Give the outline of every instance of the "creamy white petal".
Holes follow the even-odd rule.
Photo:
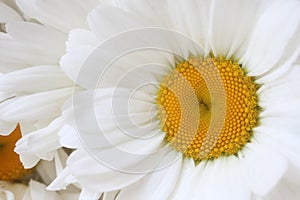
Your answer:
[[[262,196],[267,194],[278,182],[280,180],[287,169],[287,162],[281,154],[275,153],[276,149],[271,143],[273,142],[267,139],[269,138],[264,136],[264,132],[258,130],[254,130],[255,132],[254,139],[253,137],[252,142],[247,144],[243,151],[243,156],[239,158],[243,160],[241,163],[245,174],[247,174],[247,181],[249,186],[253,193]]]
[[[112,36],[128,30],[140,27],[145,27],[151,25],[146,21],[134,14],[132,14],[116,7],[109,6],[105,5],[100,5],[90,13],[89,12],[88,19],[89,25],[91,29],[97,36],[101,41]],[[114,24],[114,27],[109,25]],[[107,27],[105,28],[102,27]]]
[[[0,135],[5,136],[10,135],[8,134],[12,133],[13,129],[14,131],[17,125],[17,122],[8,122],[0,120]]]
[[[82,151],[76,150],[78,151],[74,151],[68,159],[68,166],[71,172],[76,178],[83,187],[89,189],[93,191],[99,191],[99,187],[102,192],[106,191],[110,191],[117,190],[121,188],[125,187],[141,179],[145,175],[141,174],[130,174],[122,172],[115,171],[115,169],[111,169],[97,161],[87,153]]]
[[[59,198],[55,192],[48,191],[46,190],[46,186],[43,184],[33,180],[32,179],[29,183],[29,188],[25,194],[23,198],[23,200],[39,200],[43,199],[52,200],[58,200]]]
[[[31,121],[46,118],[58,116],[60,113],[61,106],[66,99],[72,94],[74,88],[66,88],[52,91],[38,93],[21,97],[13,101],[8,105],[4,107],[2,112],[0,118],[7,121]]]
[[[274,187],[272,191],[266,195],[265,195],[263,199],[268,200],[277,200],[286,199],[297,200],[299,197],[300,193],[299,189],[300,185],[299,181],[298,181],[300,177],[300,173],[299,168],[297,168],[293,165],[289,165],[289,166],[287,171],[279,183]]]
[[[26,122],[22,122],[18,123],[20,124],[21,133],[23,137],[24,136],[36,130],[37,130],[37,129],[33,121],[27,121]]]
[[[227,157],[222,157],[210,162],[204,163],[197,167],[197,174],[195,174],[196,183],[193,194],[193,198],[197,199],[200,197],[205,200],[212,200],[225,199],[223,200],[237,199],[250,200],[251,196],[250,189],[245,182],[246,182],[245,175],[243,172],[241,162],[237,157],[233,156]]]
[[[55,179],[56,175],[55,164],[53,160],[51,161],[40,160],[38,165],[35,168],[35,169],[39,175],[41,179],[44,184],[48,185]],[[45,173],[46,172],[48,173]]]
[[[50,160],[52,160],[55,154],[55,152],[54,151],[60,147],[59,139],[57,133],[58,131],[61,127],[63,123],[64,122],[62,118],[58,118],[52,122],[49,126],[42,129],[38,129],[38,130],[28,134],[21,138],[16,144],[15,150],[18,154],[22,155],[23,158],[29,155],[30,157],[35,156],[39,159]],[[33,167],[32,166],[37,163],[23,163],[23,165],[27,168]],[[25,159],[25,161],[27,160],[29,159]]]
[[[268,84],[263,85],[259,92],[260,105],[264,110],[260,113],[261,118],[268,117],[286,117],[290,118],[295,117],[299,118],[300,116],[298,112],[297,112],[300,108],[299,101],[300,95],[300,91],[296,89],[299,85],[300,82],[296,79],[293,80],[290,76],[289,80],[276,85]]]
[[[196,172],[196,168],[193,160],[191,159],[183,159],[182,168],[180,172],[180,174],[175,187],[173,190],[173,193],[171,193],[169,198],[178,200],[181,199],[193,199],[193,194],[194,188],[196,181],[195,176]]]
[[[80,74],[77,69],[75,75],[79,75],[75,82],[86,88],[92,89],[96,87],[106,86],[107,77],[111,77],[110,80],[115,84],[123,80],[120,74],[126,77],[132,72],[136,72],[143,67],[148,69],[153,73],[142,73],[147,77],[153,76],[157,70],[159,76],[167,67],[173,66],[176,61],[174,55],[178,56],[180,60],[187,58],[190,54],[190,52],[197,54],[204,51],[199,45],[189,38],[179,33],[164,29],[149,28],[147,29],[140,29],[129,31],[112,38],[101,45],[93,51],[80,67]],[[136,76],[132,81],[136,79],[139,80]],[[121,82],[123,85],[125,81]],[[71,53],[69,59],[72,55]]]
[[[62,146],[73,149],[73,148],[77,148],[81,147],[81,143],[79,134],[76,131],[73,127],[67,124],[64,124],[61,129],[58,131],[59,141]]]
[[[47,1],[37,0],[17,0],[16,2],[23,12],[29,17],[36,19],[42,23],[53,27],[57,29],[62,31],[67,32],[71,29],[81,27],[86,27],[87,25],[86,20],[86,16],[89,11],[100,2],[96,0],[88,0],[84,1],[76,0],[66,0],[62,1],[58,0]]]
[[[169,17],[167,12],[166,11],[168,7],[167,1],[163,0],[164,1],[158,0],[146,0],[142,1],[138,0],[125,0],[121,1],[115,0],[117,1],[110,1],[108,4],[113,5],[137,14],[137,15],[146,19],[152,22],[152,23],[162,27],[171,27],[171,22],[169,21]]]
[[[116,200],[117,197],[120,191],[114,191],[112,192],[107,192],[103,194],[103,200]]]
[[[25,184],[17,183],[8,182],[4,181],[0,181],[0,199],[3,200],[20,200],[22,199],[25,192],[27,188],[27,187]]]
[[[22,17],[13,9],[7,5],[2,2],[0,2],[0,23],[7,23],[15,21],[23,21]]]
[[[246,43],[252,31],[253,26],[256,21],[258,16],[262,13],[260,7],[262,7],[263,1],[251,1],[247,0],[243,1],[235,0],[223,1],[217,0],[213,0],[211,3],[209,19],[209,41],[213,52],[215,56],[224,56],[230,59],[234,54],[234,56],[241,55],[245,52]]]
[[[9,92],[0,92],[0,102],[4,101],[15,96],[16,94]]]
[[[56,179],[46,188],[49,190],[57,190],[66,189],[67,186],[73,183],[77,182],[76,178],[72,175],[68,167],[66,167],[61,173],[57,175]]]
[[[0,77],[0,90],[3,91],[18,93],[22,92],[35,93],[44,91],[57,89],[67,87],[71,87],[73,84],[65,75],[58,66],[36,66],[12,72],[4,74]]]
[[[100,192],[96,192],[90,191],[86,189],[82,189],[79,199],[80,200],[98,200],[100,197],[102,193]]]
[[[64,53],[65,51],[65,46],[66,36],[52,28],[40,25],[35,23],[23,22],[15,22],[7,24],[7,34],[0,34],[0,72],[8,72],[12,71],[26,67],[36,65],[57,65],[60,58]]]
[[[253,76],[257,76],[261,75],[274,67],[275,64],[281,60],[285,50],[286,49],[290,39],[293,37],[297,30],[299,25],[300,15],[299,16],[300,8],[300,2],[296,1],[273,1],[271,5],[267,8],[258,21],[255,26],[248,46],[247,51],[241,61],[247,68],[249,75]]]
[[[123,132],[124,137],[129,137],[124,134],[126,131],[131,132],[130,137],[134,136],[138,137],[147,136],[152,136],[148,132],[155,131],[158,127],[157,121],[155,118],[156,109],[153,103],[153,97],[144,93],[137,91],[132,91],[129,89],[111,89],[108,88],[104,89],[100,89],[93,91],[92,90],[81,92],[74,96],[72,103],[65,107],[63,114],[69,123],[76,126],[78,133],[88,133],[92,134],[101,131],[105,134],[115,130]],[[108,133],[106,137],[110,137]],[[100,134],[93,134],[96,136]]]
[[[67,53],[61,58],[60,63],[62,70],[69,76],[67,77],[71,78],[75,83],[81,68],[85,61],[93,50],[100,44],[100,42],[96,37],[93,32],[87,30],[81,29],[75,29],[71,31],[70,31],[66,45],[67,47],[66,51]]]
[[[128,199],[135,200],[143,199],[148,200],[155,199],[159,200],[159,199],[163,200],[167,199],[172,193],[180,175],[181,169],[183,163],[181,154],[180,156],[176,157],[177,160],[175,160],[166,167],[152,173],[148,174],[145,178],[121,190],[118,196],[117,195],[117,200],[126,200]],[[175,154],[178,152],[172,151],[168,154]],[[165,156],[168,157],[168,155]]]
[[[198,1],[194,0],[187,2],[183,0],[177,1],[175,4],[173,0],[168,0],[168,8],[169,16],[172,26],[175,30],[192,37],[192,39],[200,45],[207,51],[211,50],[210,49],[208,34],[209,24],[209,18],[210,2],[205,0],[206,1]]]
[[[259,129],[260,131],[265,133],[266,141],[267,137],[268,139],[277,151],[277,153],[279,153],[288,159],[294,166],[299,168],[300,170],[300,162],[299,157],[300,149],[299,122],[299,118],[297,118],[293,120],[292,118],[283,120],[279,118],[267,118],[269,119],[264,119],[262,122],[264,126]],[[286,128],[286,127],[288,127],[288,132]]]

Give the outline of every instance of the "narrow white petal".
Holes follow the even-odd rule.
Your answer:
[[[169,27],[170,23],[168,14],[166,11],[168,7],[167,1],[155,0],[147,0],[143,1],[137,0],[124,0],[122,1],[117,1],[117,3],[111,3],[114,5],[133,13],[136,13],[138,17],[139,16],[143,18],[147,19],[153,23],[162,26]]]
[[[145,199],[145,200],[149,199],[149,200],[153,199],[162,200],[167,199],[172,193],[175,186],[180,175],[182,165],[183,161],[181,156],[167,167],[147,175],[146,177],[132,185],[121,190],[117,198],[119,200],[125,200],[129,199],[134,200]],[[175,153],[173,150],[170,154]]]
[[[100,2],[96,0],[87,0],[83,2],[79,0],[67,0],[63,1],[55,0],[50,1],[34,0],[16,0],[18,5],[25,14],[27,16],[36,19],[42,23],[53,27],[60,30],[67,32],[71,29],[81,27],[86,27],[87,25],[86,20],[86,16],[89,11]]]
[[[271,192],[264,196],[264,199],[269,200],[278,200],[285,199],[294,200],[298,200],[299,198],[300,193],[299,189],[300,185],[299,181],[300,177],[299,168],[294,167],[293,165],[289,165],[287,172],[278,184]]]
[[[172,195],[168,198],[173,199],[193,199],[193,194],[194,188],[196,181],[195,175],[196,173],[196,168],[192,159],[183,159],[182,167],[178,180],[177,180],[175,188],[173,189],[173,193],[169,194]]]
[[[98,200],[100,197],[102,193],[100,192],[98,192],[90,191],[86,189],[82,189],[79,199],[80,200]]]
[[[247,184],[242,170],[242,166],[239,159],[233,156],[228,157],[222,157],[217,159],[213,161],[208,161],[212,163],[205,163],[201,166],[197,166],[196,182],[195,187],[193,194],[194,199],[201,197],[205,200],[217,200],[222,199],[227,200],[236,199],[251,200],[251,193],[250,189]]]
[[[120,33],[124,31],[140,27],[144,27],[149,26],[146,21],[142,18],[130,13],[116,7],[109,6],[105,5],[100,5],[90,13],[89,12],[88,19],[89,25],[91,29],[97,36],[101,41],[112,36]],[[115,24],[112,27],[111,24]]]
[[[274,67],[276,63],[281,60],[285,50],[290,40],[294,35],[298,29],[300,17],[299,13],[300,11],[300,1],[273,1],[271,4],[265,11],[256,24],[250,40],[249,45],[247,48],[247,51],[241,61],[247,68],[249,75],[253,76],[257,76],[261,75]]]
[[[111,192],[107,192],[103,194],[103,200],[116,200],[117,196],[118,195],[120,191],[115,191]]]
[[[261,127],[260,132],[264,132],[269,141],[273,144],[274,148],[278,150],[276,151],[285,157],[291,162],[294,167],[300,168],[300,162],[299,157],[300,149],[299,122],[299,118],[298,118],[294,120],[291,119],[283,120],[274,119],[270,118],[272,119],[262,121],[265,123],[264,127],[266,128],[262,128]]]
[[[45,118],[54,117],[59,115],[61,107],[64,102],[73,92],[73,88],[67,88],[63,89],[46,92],[43,92],[30,95],[19,98],[13,101],[4,108],[1,114],[0,118],[7,121],[30,121],[37,120]]]
[[[57,175],[56,179],[46,188],[49,190],[57,190],[66,189],[67,186],[73,183],[77,182],[76,178],[72,175],[68,167],[66,167],[61,173]]]
[[[2,2],[0,2],[0,23],[6,23],[16,21],[23,21],[22,17],[13,9],[7,5]]]
[[[54,200],[58,199],[57,193],[49,191],[46,190],[46,186],[44,184],[37,182],[33,180],[31,180],[29,184],[29,193],[26,194],[28,195],[25,195],[23,200],[37,200],[41,199]]]
[[[245,41],[247,41],[252,30],[253,26],[256,21],[258,15],[261,14],[260,7],[263,1],[255,1],[244,0],[246,1],[233,0],[225,1],[213,0],[211,4],[210,10],[209,27],[209,39],[213,53],[217,56],[224,56],[230,58],[234,55],[242,55],[245,50],[244,46],[246,46]]]
[[[64,54],[65,50],[65,46],[66,36],[54,29],[34,23],[24,22],[15,22],[7,24],[7,34],[0,34],[0,72],[8,72],[12,71],[26,67],[36,65],[54,65],[58,64],[59,58]]]
[[[71,172],[82,186],[93,191],[99,191],[99,187],[103,191],[110,191],[117,190],[121,188],[125,187],[141,179],[145,175],[141,174],[135,174],[125,173],[119,172],[114,169],[110,169],[110,168],[98,162],[87,153],[77,150],[71,154],[68,160],[68,166]]]
[[[253,193],[257,194],[262,196],[268,193],[278,182],[281,179],[287,168],[287,161],[280,154],[276,153],[276,149],[273,149],[268,139],[263,137],[263,133],[258,132],[256,131],[255,139],[253,139],[252,143],[247,144],[247,148],[243,150],[244,158],[241,157],[244,171],[247,176],[248,183]]]
[[[4,74],[0,78],[0,90],[2,91],[13,92],[17,93],[18,92],[24,92],[35,93],[44,91],[51,90],[72,86],[72,82],[68,79],[58,66],[36,66]]]
[[[17,122],[8,122],[0,120],[0,135],[5,136],[6,136],[13,132],[13,129],[14,131],[17,125]]]
[[[0,92],[0,102],[4,101],[15,96],[16,94],[9,92]],[[1,76],[0,78],[1,80]]]
[[[192,39],[200,45],[207,51],[210,51],[209,44],[208,32],[209,26],[209,15],[210,1],[199,1],[193,0],[188,2],[181,0],[174,4],[175,3],[171,0],[168,1],[168,7],[169,17],[172,24],[172,28],[176,28],[174,29],[193,38]]]
[[[28,134],[21,138],[16,144],[15,152],[19,153],[24,158],[26,156],[36,156],[40,159],[48,160],[52,160],[55,154],[54,151],[60,147],[59,140],[57,133],[58,131],[61,127],[64,121],[60,118],[58,118],[52,122],[49,126],[38,130]],[[31,166],[35,163],[23,163],[24,166]]]
[[[23,199],[24,193],[26,192],[27,188],[28,187],[24,184],[19,183],[15,183],[4,181],[0,181],[0,199],[7,200],[16,200]]]
[[[67,124],[65,124],[58,132],[59,139],[60,143],[63,147],[65,147],[73,149],[73,148],[77,148],[81,147],[81,144],[80,137],[76,131],[73,127]]]
[[[61,58],[60,63],[61,66],[63,71],[69,76],[69,78],[75,82],[77,78],[82,66],[90,54],[94,49],[96,47],[100,44],[100,42],[92,32],[87,30],[81,29],[75,29],[71,31],[70,31],[66,45],[67,45],[66,54]]]

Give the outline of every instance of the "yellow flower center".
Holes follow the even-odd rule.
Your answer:
[[[162,130],[166,133],[165,138],[171,145],[175,149],[182,152],[184,156],[193,158],[197,163],[203,160],[219,158],[222,155],[230,155],[237,154],[251,138],[253,133],[252,129],[258,125],[258,118],[259,110],[257,94],[258,85],[255,83],[253,78],[247,76],[239,64],[231,60],[222,58],[200,58],[191,57],[187,60],[176,65],[175,69],[171,70],[162,80],[157,94],[158,114]]]
[[[30,170],[26,170],[23,166],[19,159],[19,155],[14,152],[15,144],[21,137],[20,127],[19,126],[8,136],[0,136],[0,180],[12,181],[16,181],[21,179],[25,177],[25,175],[29,174]]]

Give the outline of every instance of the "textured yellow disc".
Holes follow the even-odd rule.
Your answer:
[[[165,139],[177,150],[182,152],[184,156],[193,158],[197,162],[204,160],[217,158],[222,155],[230,155],[237,154],[250,139],[253,133],[252,129],[258,125],[258,118],[259,110],[257,94],[258,85],[255,83],[253,78],[247,76],[239,64],[231,60],[221,58],[198,58],[192,57],[187,60],[176,65],[175,69],[169,72],[163,79],[157,94],[158,114],[162,129],[166,134]],[[222,109],[225,111],[222,116]]]
[[[15,144],[21,137],[20,127],[19,126],[8,136],[0,136],[0,180],[12,181],[16,181],[21,179],[26,175],[30,173],[30,170],[25,170],[21,162],[20,162],[18,154],[14,153]]]

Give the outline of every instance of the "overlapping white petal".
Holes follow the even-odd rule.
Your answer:
[[[64,32],[68,33],[68,31],[74,28],[84,27],[87,25],[86,20],[86,16],[89,11],[100,2],[96,0],[89,0],[85,1],[77,0],[66,0],[62,1],[56,0],[51,1],[33,0],[16,0],[17,4],[27,17],[33,18],[37,20],[46,25],[51,26],[55,28]]]
[[[295,110],[299,107],[297,86],[298,82],[295,76],[284,74],[295,68],[294,63],[299,58],[298,40],[296,36],[299,31],[299,1],[289,1],[283,5],[283,1],[232,1],[225,2],[217,0],[209,1],[177,1],[148,1],[112,1],[104,6],[99,6],[90,13],[88,18],[90,30],[76,29],[69,35],[68,50],[61,63],[63,69],[73,81],[88,89],[103,88],[93,93],[84,91],[74,98],[71,105],[64,107],[64,116],[67,120],[67,125],[62,129],[69,133],[67,137],[60,136],[62,141],[66,146],[79,149],[69,158],[68,167],[72,175],[89,191],[101,186],[104,191],[121,190],[112,195],[118,199],[160,198],[165,199],[198,199],[200,196],[203,200],[269,198],[268,193],[272,191],[290,169],[289,164],[299,167],[296,155],[299,150],[297,136],[299,128],[297,124],[299,116]],[[122,51],[123,45],[139,43],[143,41],[139,36],[124,42],[116,37],[138,28],[149,26],[170,29],[188,37],[201,47],[202,51],[193,51],[194,46],[184,42],[178,37],[166,37],[162,34],[149,36],[149,43],[156,47],[158,43],[163,47],[184,58],[192,54],[206,55],[210,51],[215,55],[239,60],[249,74],[257,76],[257,82],[263,84],[258,93],[261,107],[261,125],[254,130],[254,136],[239,155],[205,162],[195,165],[193,160],[185,158],[174,165],[159,172],[134,178],[104,167],[107,163],[100,164],[87,154],[95,155],[106,154],[114,158],[118,158],[110,144],[105,144],[99,135],[99,131],[110,141],[121,149],[129,151],[146,148],[148,144],[136,142],[130,136],[137,134],[152,134],[155,126],[159,129],[158,123],[152,123],[151,129],[139,130],[127,119],[130,115],[138,125],[149,123],[148,117],[155,121],[151,112],[146,115],[147,109],[154,105],[155,101],[139,96],[133,102],[133,110],[127,112],[128,107],[132,102],[125,103],[130,93],[143,83],[152,82],[158,83],[161,78],[174,63],[176,58],[163,53],[159,60],[155,53],[148,51],[131,53],[123,57]],[[154,146],[149,149],[156,149],[165,145],[159,137],[152,137]],[[140,91],[155,98],[156,87]],[[109,43],[112,38],[119,42],[107,46],[101,50],[101,45]],[[279,139],[285,135],[279,133],[285,130],[284,123],[289,126],[285,139]],[[124,165],[134,164],[132,160],[118,159]],[[172,184],[160,187],[166,179],[171,177]],[[80,169],[93,164],[98,166],[88,171]],[[278,141],[282,141],[285,148],[279,151]],[[156,64],[151,66],[149,58],[154,60]],[[67,140],[76,134],[76,140]],[[122,55],[115,60],[113,55]],[[96,177],[104,180],[96,181]],[[143,65],[147,67],[137,69]],[[73,72],[72,65],[76,66]],[[107,65],[113,60],[113,64]],[[76,113],[80,113],[77,119]],[[297,70],[291,73],[296,74]],[[103,26],[107,27],[104,31]]]
[[[6,27],[7,33],[0,33],[0,72],[7,73],[0,76],[0,119],[1,135],[7,135],[20,121],[24,136],[17,144],[16,149],[26,167],[32,167],[41,159],[54,160],[57,177],[48,188],[52,190],[64,189],[69,185],[78,181],[83,188],[80,197],[76,194],[66,195],[65,198],[98,199],[103,193],[103,199],[202,199],[206,200],[263,198],[268,199],[294,198],[296,184],[290,172],[299,172],[300,164],[298,157],[300,152],[299,143],[299,95],[296,64],[299,59],[299,39],[300,3],[294,0],[248,1],[229,0],[225,2],[220,0],[187,1],[149,0],[111,0],[100,6],[98,0],[79,1],[65,1],[17,0],[17,4],[24,13],[25,18],[31,18],[41,23],[21,22],[23,17],[11,8],[0,2],[0,23],[8,23]],[[202,162],[196,166],[192,159],[184,158],[165,143],[163,133],[156,118],[155,96],[160,80],[174,65],[179,57],[184,59],[191,55],[208,55],[209,51],[218,56],[237,59],[246,67],[248,75],[257,76],[257,82],[262,85],[258,92],[260,105],[263,109],[260,115],[260,126],[254,129],[254,137],[237,156],[223,157],[213,161]],[[52,192],[36,193],[37,190],[45,191],[45,186],[32,182],[26,194],[28,198],[54,198],[56,194]],[[148,27],[176,32],[177,36],[171,35],[164,32],[141,32],[133,37],[122,38],[122,34]],[[62,106],[73,93],[72,83],[62,72],[58,65],[59,63],[63,71],[74,83],[91,90],[79,93],[69,100],[63,108],[63,121],[61,117]],[[69,156],[66,169],[56,149],[62,145],[68,148],[78,149]],[[156,172],[146,173],[161,165],[178,158],[173,164]],[[147,44],[160,49],[139,50]],[[163,151],[157,156],[152,156],[154,151]],[[149,87],[141,87],[150,82],[154,83]],[[145,173],[127,173],[133,171]],[[145,169],[145,162],[149,168]],[[287,196],[280,196],[282,192]]]

